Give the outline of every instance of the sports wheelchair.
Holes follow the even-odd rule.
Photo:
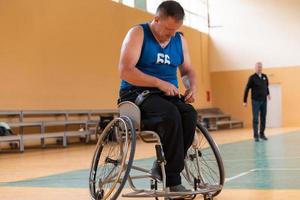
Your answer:
[[[118,105],[120,116],[114,119],[105,127],[98,140],[92,161],[89,177],[89,187],[91,199],[96,200],[118,199],[119,196],[126,183],[134,191],[129,193],[122,193],[122,197],[139,198],[172,199],[193,199],[198,195],[203,195],[205,200],[211,200],[221,192],[224,182],[225,175],[223,162],[217,145],[206,129],[199,122],[197,125],[194,142],[189,149],[185,161],[185,167],[181,174],[183,181],[191,190],[190,192],[170,192],[166,185],[165,160],[160,139],[157,133],[151,131],[141,130],[141,115],[139,107],[133,103],[125,100]],[[143,142],[155,142],[156,158],[161,168],[162,176],[162,180],[157,179],[151,175],[150,169],[146,169],[133,165],[134,156],[136,148],[136,139],[138,136]],[[135,181],[139,179],[149,180],[149,189],[137,189]],[[133,175],[130,173],[132,169],[143,174]]]

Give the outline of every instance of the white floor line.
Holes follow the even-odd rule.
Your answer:
[[[239,174],[229,178],[225,178],[225,183],[241,177],[246,175],[252,172],[259,171],[300,171],[300,168],[255,168],[248,171],[244,172],[243,172]]]
[[[257,169],[251,169],[251,170],[244,172],[241,173],[235,176],[228,178],[225,179],[225,183],[233,180],[246,175],[256,170]]]
[[[300,171],[300,168],[258,168],[256,169],[254,170],[256,171]]]
[[[287,160],[300,159],[300,156],[297,156],[293,157],[265,157],[269,160]],[[260,160],[266,160],[264,159],[258,159],[254,158],[252,159],[226,159],[222,161],[226,162],[230,162],[243,161],[250,161],[257,160],[255,161]]]

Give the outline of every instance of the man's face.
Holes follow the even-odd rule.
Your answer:
[[[262,63],[256,63],[255,68],[256,73],[260,73],[258,74],[262,73]]]
[[[171,37],[175,35],[175,34],[181,26],[182,26],[183,22],[182,20],[179,21],[171,17],[161,18],[163,17],[156,17],[155,20],[157,27],[157,31],[156,29],[159,38],[158,38],[161,42],[165,42],[169,40]]]

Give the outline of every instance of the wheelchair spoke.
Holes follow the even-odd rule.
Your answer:
[[[129,173],[130,167],[128,168],[126,167],[130,160],[134,160],[133,158],[135,147],[135,141],[130,143],[130,140],[127,126],[132,126],[133,123],[127,124],[126,120],[128,119],[117,118],[110,122],[100,135],[95,154],[93,160],[90,175],[90,193],[94,200],[117,199],[121,191],[124,186],[126,180]],[[121,123],[125,127],[123,132],[120,131]],[[135,131],[133,135],[135,139]],[[131,161],[130,165],[132,165],[132,161]]]
[[[205,169],[204,171],[202,167],[202,172],[207,175],[203,177],[205,181],[206,182],[212,185],[220,185],[216,182],[218,182],[214,176],[210,173],[210,171],[207,172]]]
[[[197,134],[198,139],[197,146],[192,146],[189,148],[185,162],[185,173],[183,174],[186,179],[191,185],[193,187],[197,190],[198,186],[199,188],[208,187],[214,185],[218,186],[219,185],[223,185],[224,181],[224,172],[223,163],[217,146],[205,128],[198,124],[197,126],[198,130],[197,129],[198,136]],[[219,190],[212,193],[213,196],[216,196],[222,190]]]

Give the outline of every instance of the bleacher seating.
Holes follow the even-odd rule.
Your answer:
[[[242,128],[243,126],[243,122],[239,120],[234,119],[228,114],[223,113],[219,108],[206,108],[204,109],[197,109],[198,116],[198,120],[208,128],[208,130],[231,129],[234,128]]]
[[[64,147],[68,146],[68,138],[73,137],[77,137],[84,138],[86,143],[90,142],[91,135],[96,133],[95,127],[99,121],[99,117],[118,116],[118,111],[113,109],[111,110],[33,110],[11,111],[0,111],[0,121],[6,122],[11,128],[15,130],[16,135],[8,136],[0,136],[0,142],[14,142],[18,143],[19,149],[22,153],[25,148],[24,142],[27,141],[40,140],[42,147],[46,147],[45,139],[55,138],[61,140]],[[198,109],[198,120],[210,130],[218,130],[222,128],[236,128],[243,127],[243,121],[232,119],[230,115],[224,113],[218,108],[208,108],[206,109]],[[24,132],[25,128],[31,128],[38,129],[37,133]],[[58,131],[50,131],[53,129],[61,129]],[[72,128],[71,127],[76,125],[77,129]],[[79,129],[78,127],[83,127]]]
[[[16,133],[16,135],[8,136],[0,136],[0,142],[17,142],[19,145],[19,149],[22,153],[24,150],[24,141],[40,140],[42,147],[46,146],[45,140],[50,138],[54,138],[62,140],[63,147],[66,147],[68,143],[68,137],[76,137],[85,138],[85,142],[87,143],[90,141],[91,135],[95,134],[95,127],[99,121],[102,116],[112,116],[114,117],[118,115],[118,110],[110,110],[35,110],[13,111],[0,111],[0,121],[6,122]],[[24,128],[38,128],[38,133],[24,133]],[[49,131],[49,129],[56,129],[60,129],[60,131]],[[76,126],[76,130],[74,130],[74,127],[68,128],[72,126]],[[79,129],[78,127],[83,127]]]

